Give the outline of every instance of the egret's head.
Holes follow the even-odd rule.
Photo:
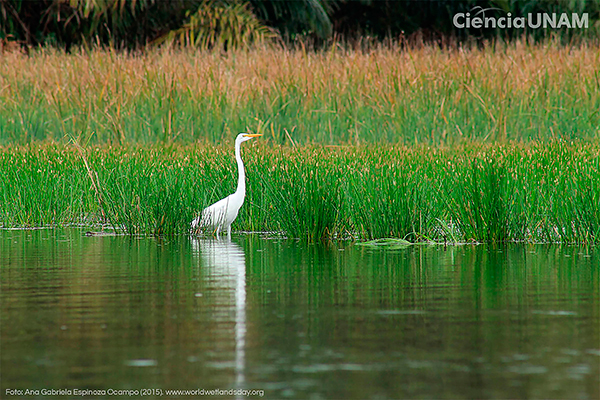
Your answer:
[[[236,140],[243,142],[257,137],[262,136],[262,134],[256,134],[244,133],[240,133],[237,138]]]

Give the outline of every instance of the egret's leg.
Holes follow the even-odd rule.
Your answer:
[[[221,227],[222,226],[218,225],[216,231],[216,236],[219,237]]]
[[[228,239],[231,239],[231,225],[229,225],[227,229],[227,235]]]

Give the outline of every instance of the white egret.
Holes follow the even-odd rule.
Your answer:
[[[261,134],[255,134],[241,133],[236,137],[235,144],[235,155],[238,167],[238,184],[236,192],[204,209],[199,217],[193,220],[191,224],[192,230],[196,230],[200,228],[216,228],[216,235],[218,236],[221,230],[227,229],[228,238],[231,238],[231,225],[236,218],[240,209],[243,204],[246,192],[245,175],[245,171],[241,155],[241,143],[263,135]]]

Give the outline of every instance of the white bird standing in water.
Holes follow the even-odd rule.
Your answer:
[[[241,133],[236,137],[235,144],[235,155],[238,167],[238,184],[236,192],[204,209],[199,217],[193,220],[190,227],[195,231],[199,228],[216,228],[216,235],[218,236],[221,230],[227,229],[228,238],[231,238],[231,225],[236,218],[245,198],[246,191],[244,166],[241,156],[241,143],[263,135],[261,134],[255,134]]]

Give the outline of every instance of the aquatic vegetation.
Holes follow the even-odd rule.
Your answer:
[[[396,43],[360,51],[334,46],[327,50],[309,51],[267,47],[221,53],[171,49],[135,54],[96,49],[66,53],[50,49],[35,50],[29,57],[10,53],[0,58],[0,227],[80,224],[101,225],[129,234],[184,234],[203,208],[235,191],[236,166],[230,142],[239,131],[263,133],[263,141],[244,154],[249,192],[233,230],[272,232],[314,240],[325,238],[398,238],[413,242],[522,241],[598,243],[600,233],[599,112],[598,69],[600,53],[590,45],[562,46],[553,42],[533,45],[517,41],[474,48],[403,47]]]
[[[29,55],[7,54],[0,57],[0,145],[78,137],[81,143],[118,145],[163,143],[226,142],[242,130],[267,134],[275,144],[344,144],[389,143],[447,145],[472,140],[481,141],[583,139],[597,137],[600,131],[599,53],[594,45],[565,46],[552,42],[534,45],[517,41],[511,44],[496,43],[482,48],[441,49],[433,46],[409,48],[400,44],[381,45],[364,51],[345,49],[337,45],[321,51],[306,51],[272,47],[233,51],[225,55],[217,51],[172,50],[150,51],[143,54],[119,53],[112,50],[73,50],[68,54],[50,49],[38,49]]]
[[[291,147],[270,145],[265,139],[244,153],[248,184],[246,202],[233,227],[234,231],[279,232],[288,236],[316,240],[323,238],[371,239],[392,237],[411,241],[468,242],[528,241],[541,242],[576,242],[595,243],[600,240],[600,144],[592,142],[544,142],[501,144],[467,144],[443,148],[383,145],[334,147],[312,146]],[[70,146],[52,145],[0,148],[0,170],[7,172],[0,184],[0,198],[3,202],[0,223],[3,227],[80,224],[107,224],[127,234],[187,234],[191,220],[206,206],[235,191],[236,164],[230,146],[88,147],[86,157],[103,199],[102,207],[80,154]]]

